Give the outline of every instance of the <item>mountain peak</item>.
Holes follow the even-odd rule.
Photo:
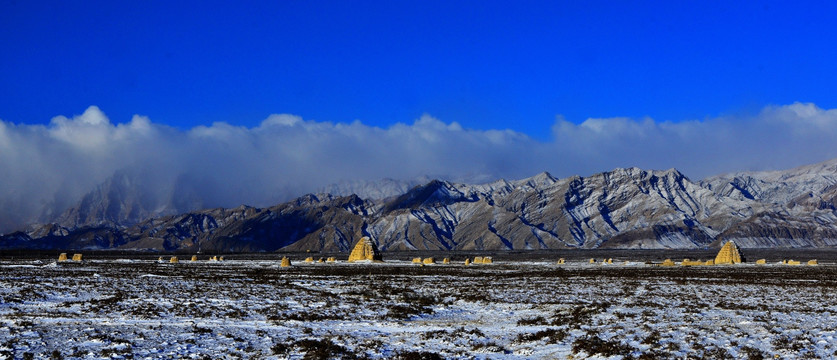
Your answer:
[[[383,250],[454,250],[553,249],[610,247],[623,248],[702,248],[723,240],[734,240],[743,247],[776,246],[837,246],[837,174],[827,166],[814,166],[781,172],[744,174],[694,184],[676,168],[664,170],[645,170],[637,167],[619,168],[586,177],[555,178],[546,171],[524,179],[471,185],[434,179],[408,189],[399,195],[379,200],[365,200],[357,195],[309,194],[269,208],[220,208],[155,218],[136,225],[75,227],[47,226],[34,227],[28,234],[0,237],[0,244],[33,248],[78,247],[181,250],[198,248],[225,251],[273,251],[278,249],[299,250],[347,251],[362,236],[374,237]],[[148,205],[130,192],[138,180],[121,174],[99,187],[82,209],[94,209],[89,218],[111,214],[105,210],[116,209],[116,214],[131,214],[133,209],[149,209]]]
[[[544,171],[528,179],[529,180],[536,184],[541,185],[549,185],[554,184],[558,180],[552,176],[549,172],[545,171]]]
[[[450,184],[442,180],[434,179],[426,184],[417,186],[404,194],[395,198],[384,207],[388,211],[399,209],[412,209],[430,203],[447,200],[450,193]]]

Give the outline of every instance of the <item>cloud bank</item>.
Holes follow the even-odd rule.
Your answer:
[[[387,128],[370,127],[358,121],[349,124],[312,121],[292,115],[271,115],[257,127],[247,128],[220,123],[183,130],[172,128],[136,114],[128,123],[113,123],[95,105],[73,118],[57,116],[47,125],[14,124],[0,120],[0,232],[18,228],[32,221],[45,221],[78,202],[82,196],[118,172],[130,173],[140,190],[162,206],[172,201],[173,194],[193,200],[194,206],[268,205],[317,190],[336,182],[353,180],[408,179],[429,175],[460,181],[491,181],[498,178],[517,179],[548,171],[557,176],[587,175],[620,167],[635,166],[650,169],[678,168],[693,179],[731,171],[784,169],[837,157],[837,109],[825,110],[807,102],[766,108],[756,115],[719,117],[699,121],[673,122],[625,118],[589,119],[577,125],[559,117],[552,128],[552,139],[544,143],[512,130],[473,130],[425,115],[411,124],[398,123]]]

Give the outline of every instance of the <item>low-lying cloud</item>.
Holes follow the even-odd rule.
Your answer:
[[[95,105],[73,118],[58,116],[46,125],[0,123],[0,231],[8,231],[33,221],[45,221],[78,202],[82,196],[117,173],[130,173],[133,185],[162,206],[171,201],[174,193],[196,206],[268,205],[323,188],[327,185],[349,180],[412,179],[427,175],[462,181],[490,181],[498,178],[517,179],[548,171],[557,176],[587,175],[620,167],[635,166],[650,169],[678,168],[693,179],[730,171],[783,169],[837,157],[837,110],[824,110],[813,104],[795,103],[790,105],[766,107],[758,115],[718,117],[700,121],[670,122],[623,118],[589,119],[577,125],[559,118],[552,128],[552,140],[544,143],[512,130],[472,130],[425,115],[411,124],[400,123],[386,128],[371,127],[358,121],[349,124],[312,121],[291,115],[272,115],[256,127],[248,128],[219,123],[182,130],[159,124],[144,116],[134,116],[130,122],[114,124]]]

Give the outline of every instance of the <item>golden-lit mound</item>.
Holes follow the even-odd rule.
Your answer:
[[[741,257],[739,251],[737,247],[733,241],[729,241],[723,246],[717,255],[714,261],[714,265],[727,264],[737,264],[742,262]]]
[[[374,242],[368,237],[362,237],[357,243],[354,247],[349,257],[348,262],[361,261],[382,261],[382,256]]]

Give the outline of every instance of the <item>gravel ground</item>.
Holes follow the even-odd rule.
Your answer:
[[[494,264],[465,266],[461,264],[418,266],[402,259],[373,264],[310,264],[297,261],[289,268],[280,268],[277,255],[212,262],[204,260],[171,264],[151,258],[123,260],[113,256],[76,262],[53,262],[52,258],[0,257],[0,359],[53,358],[236,358],[301,359],[331,358],[472,359],[586,358],[834,358],[837,351],[837,266],[828,264],[818,266],[752,265],[697,267],[661,267],[641,261],[594,266],[576,257],[561,266],[537,257],[516,261],[512,258],[496,259]]]

